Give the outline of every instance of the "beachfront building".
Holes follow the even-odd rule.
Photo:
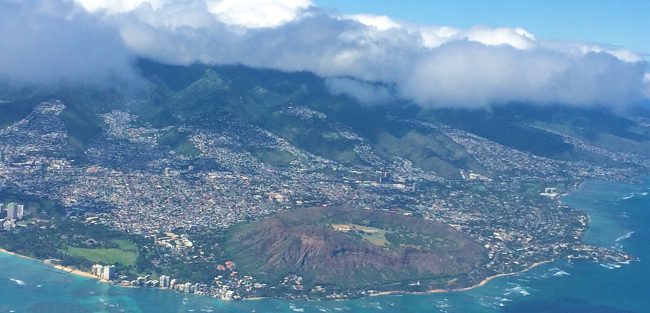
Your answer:
[[[116,278],[117,276],[117,270],[115,266],[113,265],[109,265],[111,266],[104,266],[101,278],[105,280],[112,280]]]
[[[94,264],[91,268],[91,274],[104,280],[112,280],[116,278],[117,276],[117,268],[113,265],[108,265]]]
[[[103,266],[99,264],[94,264],[91,268],[91,274],[95,275],[93,276],[101,277],[101,276],[103,272]]]
[[[171,279],[170,276],[165,275],[161,275],[159,278],[159,286],[162,288],[169,288],[170,286]]]

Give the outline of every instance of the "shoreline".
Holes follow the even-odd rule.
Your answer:
[[[443,293],[463,292],[472,290],[483,287],[492,281],[498,278],[512,276],[524,273],[544,264],[550,263],[554,261],[541,261],[535,263],[528,267],[520,271],[509,273],[498,274],[487,277],[476,284],[468,287],[452,289],[436,289],[419,292],[395,291],[385,291],[369,294],[368,297],[374,297],[396,295],[421,295]],[[23,255],[0,248],[0,253],[38,262],[58,270],[62,274],[70,274],[94,280],[105,283],[110,283],[99,278],[91,274],[91,273],[70,267],[45,262],[45,261]],[[275,299],[272,297],[254,297],[241,299],[243,301],[258,301],[268,299]],[[128,286],[123,286],[119,284],[111,284],[118,287],[126,288]]]
[[[535,268],[545,264],[552,263],[554,260],[543,261],[537,262],[526,268],[520,271],[510,273],[506,273],[498,274],[491,276],[487,277],[478,283],[474,285],[468,287],[452,289],[435,289],[426,291],[418,292],[387,291],[375,293],[368,295],[371,297],[381,296],[398,295],[421,295],[443,293],[449,293],[470,291],[478,288],[483,287],[493,280],[501,277],[505,277],[512,276],[527,272]]]
[[[98,277],[91,274],[91,273],[87,272],[74,268],[57,264],[48,263],[43,260],[41,260],[6,250],[7,249],[0,248],[0,253],[1,253],[21,258],[38,262],[44,265],[48,266],[57,270],[61,272],[61,274],[72,274],[77,276],[96,280],[101,282],[105,282]]]
[[[510,273],[506,273],[494,275],[486,278],[477,284],[469,287],[457,289],[452,290],[455,292],[467,291],[482,287],[486,285],[493,280],[502,277],[507,277],[516,275],[524,273],[542,265],[547,264],[554,262],[554,260],[548,260],[546,261],[542,261],[534,263],[528,267],[520,271]]]
[[[534,263],[528,267],[522,270],[514,272],[497,274],[485,278],[476,284],[467,287],[450,289],[436,289],[418,292],[400,291],[383,291],[370,294],[364,297],[375,297],[395,295],[420,295],[461,292],[468,291],[483,287],[492,281],[498,278],[512,276],[527,272],[542,265],[554,262],[556,260],[547,260]],[[118,287],[127,288],[134,288],[130,286],[124,286],[118,283],[114,283],[103,280],[99,277],[95,276],[90,273],[74,268],[45,262],[45,261],[23,255],[0,248],[0,253],[3,253],[22,258],[36,261],[53,268],[59,271],[63,274],[72,274],[81,277],[93,279],[99,282],[111,284]],[[580,191],[588,180],[583,180],[573,183],[567,190],[565,194],[557,198],[558,203],[564,204],[562,199],[572,193]],[[273,297],[252,297],[250,298],[242,298],[241,301],[258,301],[268,299],[282,299]],[[589,216],[587,216],[589,223]]]

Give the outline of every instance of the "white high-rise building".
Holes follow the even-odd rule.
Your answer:
[[[12,202],[7,204],[7,220],[16,220],[17,218],[17,211],[16,204]]]
[[[16,219],[21,220],[24,218],[24,205],[18,204],[20,205],[16,205]]]
[[[91,272],[94,276],[101,277],[102,277],[103,273],[103,266],[99,264],[94,264],[91,268]]]
[[[165,275],[161,275],[159,284],[161,288],[169,288],[170,286],[170,282],[171,278],[169,276]]]
[[[116,268],[114,265],[109,265],[111,266],[104,266],[101,278],[105,280],[111,280],[115,279],[117,275]]]

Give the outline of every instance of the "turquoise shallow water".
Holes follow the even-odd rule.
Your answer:
[[[485,286],[471,291],[446,294],[390,296],[335,302],[269,300],[234,302],[223,302],[210,298],[177,294],[158,290],[121,288],[60,272],[38,262],[0,253],[0,312],[269,312],[463,312],[574,312],[579,313],[650,312],[650,267],[647,262],[650,258],[650,193],[650,183],[642,185],[628,185],[590,181],[579,191],[565,198],[565,202],[588,212],[592,224],[585,240],[593,244],[621,247],[641,260],[613,269],[597,264],[582,262],[557,261],[514,276],[498,278]]]

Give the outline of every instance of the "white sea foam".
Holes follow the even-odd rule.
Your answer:
[[[510,298],[500,297],[495,297],[496,302],[501,303],[511,302],[514,300],[508,299]]]
[[[9,279],[19,285],[22,285],[23,286],[27,284],[23,281],[18,279],[12,278]]]
[[[617,238],[616,238],[615,242],[620,242],[627,239],[631,238],[634,233],[636,233],[633,231],[631,231],[621,236]]]
[[[502,297],[495,297],[495,301],[496,300],[494,304],[499,307],[503,307],[505,306],[507,302],[511,302],[514,301],[508,298]]]
[[[443,300],[437,302],[435,306],[439,311],[439,312],[446,313],[450,311],[448,310],[452,307],[451,306],[447,301],[447,299],[443,299]]]
[[[612,270],[616,268],[614,264],[605,263],[603,264],[598,264],[601,266],[608,269]]]
[[[479,299],[479,303],[481,306],[488,307],[492,307],[491,301],[490,303],[489,300],[484,297],[482,297]]]
[[[565,271],[559,270],[552,275],[556,277],[568,276],[571,274]]]
[[[530,292],[523,287],[518,285],[515,287],[507,290],[511,293],[517,293],[523,296],[527,296],[530,295]]]

